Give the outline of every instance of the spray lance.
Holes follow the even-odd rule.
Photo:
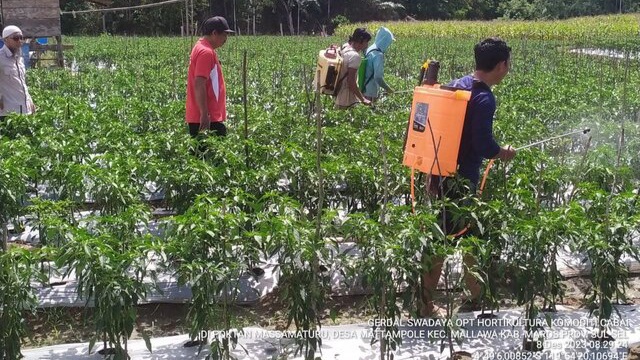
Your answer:
[[[590,128],[586,128],[582,130],[578,130],[559,135],[555,136],[535,142],[515,149],[517,151],[531,147],[548,142],[549,141],[579,133],[586,134],[590,132]]]
[[[514,149],[517,151],[532,147],[538,145],[557,139],[561,138],[575,134],[581,133],[582,134],[586,134],[590,132],[590,128],[584,128],[586,129],[572,131],[567,133],[555,136],[538,141]],[[481,184],[479,188],[479,196],[481,196],[485,186],[486,180],[488,176],[489,171],[494,163],[495,159],[491,159],[488,164],[484,172]],[[468,225],[460,231],[453,236],[458,237],[466,233],[470,229],[470,225]]]
[[[592,130],[589,128],[584,128],[586,129],[577,130],[558,135],[548,138],[531,143],[514,149],[517,151],[522,150],[554,140],[572,135],[581,133],[582,134],[587,134]],[[495,159],[491,159],[488,164],[484,172],[481,184],[479,188],[479,194],[481,195],[483,191],[489,171],[493,164]]]

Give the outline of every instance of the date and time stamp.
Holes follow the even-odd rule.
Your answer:
[[[513,350],[507,350],[476,352],[472,354],[472,359],[475,360],[627,360],[629,355],[625,352],[602,352],[580,351],[576,349],[576,350],[559,353],[547,352],[533,352]]]
[[[235,337],[255,340],[281,338],[304,338],[315,337],[325,340],[335,340],[356,339],[370,341],[384,337],[388,341],[405,343],[414,340],[426,340],[440,343],[449,339],[459,339],[471,347],[477,342],[483,343],[482,349],[471,352],[471,360],[627,360],[631,325],[624,322],[601,324],[577,322],[573,320],[554,319],[552,324],[545,322],[525,324],[520,322],[501,319],[495,320],[457,319],[454,323],[439,319],[411,319],[406,321],[379,319],[372,319],[368,324],[368,328],[350,329],[322,328],[318,330],[294,331],[245,331],[234,335],[217,332],[202,332],[200,338],[214,338]],[[607,325],[609,340],[602,340],[593,337],[593,329],[599,325]],[[542,351],[523,351],[522,340],[529,339],[526,347]],[[431,321],[432,323],[416,323],[416,321]],[[527,331],[523,329],[536,329]]]
[[[627,352],[629,345],[628,330],[608,331],[613,340],[600,340],[592,337],[592,332],[587,330],[561,329],[547,330],[534,333],[534,337],[528,345],[532,348],[542,351],[524,351],[520,345],[518,350],[512,347],[508,349],[501,348],[480,350],[472,353],[472,360],[626,360],[630,358]],[[498,340],[517,339],[519,344],[526,334],[513,329],[504,329],[496,333],[492,332],[488,335],[481,335],[477,338],[490,340],[494,339]],[[473,342],[474,337],[470,336],[466,339]]]

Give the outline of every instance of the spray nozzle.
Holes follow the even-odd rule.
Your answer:
[[[583,134],[588,134],[586,133],[590,132],[591,129],[589,128],[587,128],[583,130]]]

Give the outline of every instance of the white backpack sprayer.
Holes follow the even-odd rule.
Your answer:
[[[321,94],[336,96],[339,91],[342,82],[345,78],[340,79],[339,76],[343,61],[340,51],[336,45],[330,45],[327,49],[321,50],[318,55],[317,67],[314,78],[314,90],[319,85]],[[320,75],[318,79],[318,71]]]

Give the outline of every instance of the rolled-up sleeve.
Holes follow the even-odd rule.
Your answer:
[[[500,148],[493,136],[493,116],[495,112],[495,100],[485,94],[477,96],[472,113],[471,121],[473,134],[472,139],[472,146],[475,152],[486,158],[494,158],[498,155]]]

